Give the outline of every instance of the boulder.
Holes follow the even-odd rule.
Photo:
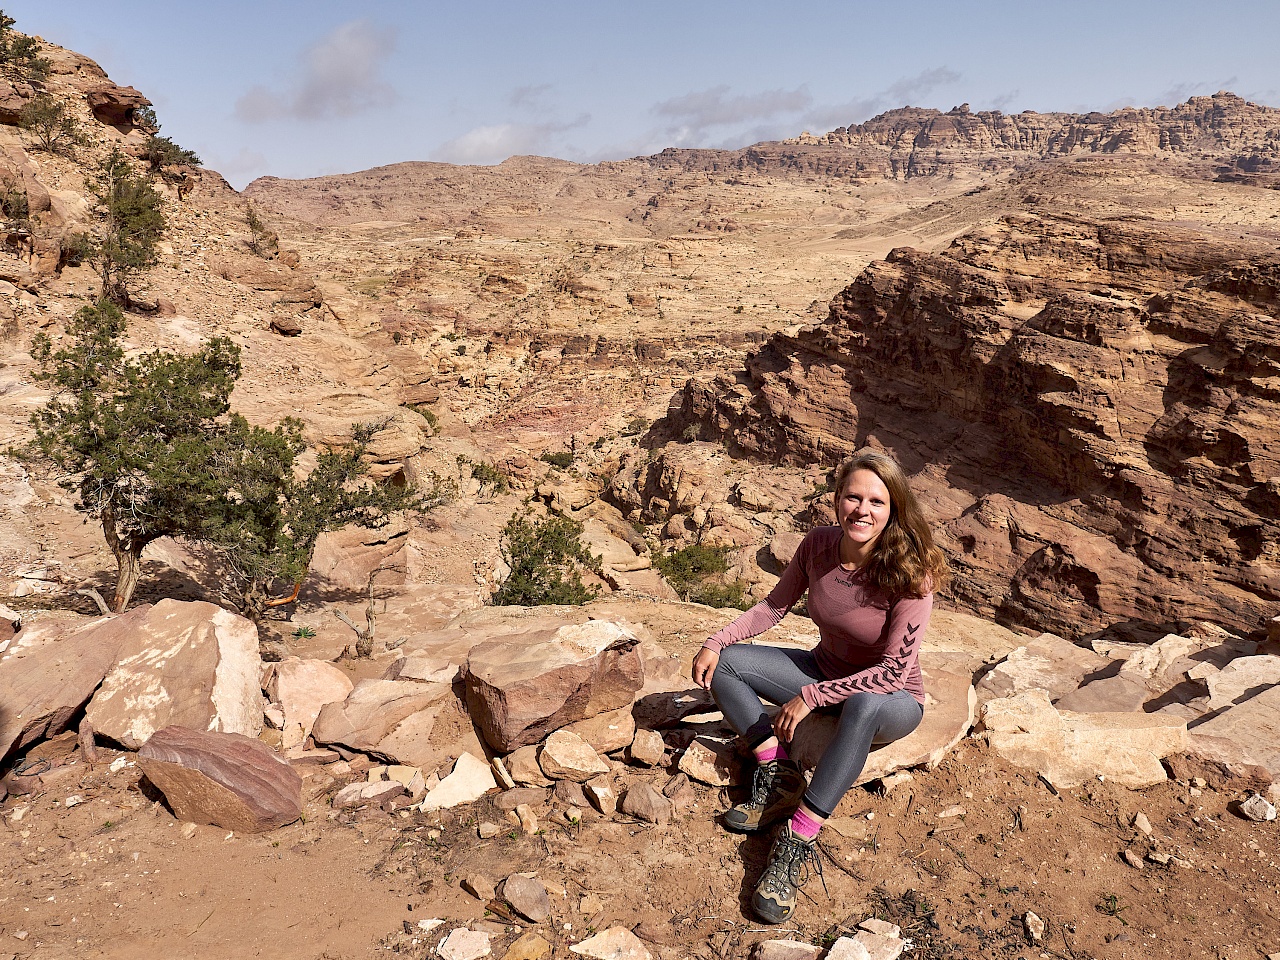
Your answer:
[[[604,754],[622,749],[630,744],[635,733],[636,725],[631,713],[631,704],[615,710],[610,711],[567,725],[563,729],[580,737],[599,753]]]
[[[491,747],[503,753],[539,741],[549,732],[567,724],[627,705],[643,684],[643,669],[637,637],[623,628],[607,621],[591,621],[550,630],[537,630],[478,644],[471,650],[463,675],[469,712]]]
[[[519,873],[510,875],[503,884],[501,891],[502,897],[520,916],[533,923],[543,922],[550,914],[550,901],[545,887],[535,878],[525,876]]]
[[[1161,758],[1189,749],[1186,722],[1164,714],[1124,713],[1077,714],[1056,709],[1045,692],[1030,690],[1014,697],[990,701],[983,707],[982,720],[988,742],[1005,760],[1038,773],[1057,788],[1073,788],[1098,775],[1132,789],[1149,786],[1167,779]]]
[[[645,780],[639,780],[628,788],[618,808],[623,813],[649,823],[664,825],[670,821],[674,811],[672,802]]]
[[[630,760],[635,763],[650,767],[658,766],[665,760],[666,746],[661,735],[654,730],[637,730],[631,743],[628,755]]]
[[[302,744],[311,733],[313,725],[321,710],[326,704],[344,701],[353,690],[353,683],[346,673],[328,661],[291,657],[271,666],[265,688],[271,700],[279,704],[283,714],[281,749],[287,749]]]
[[[921,663],[926,695],[926,705],[920,726],[908,736],[872,750],[856,783],[865,783],[882,778],[898,770],[917,767],[934,768],[969,731],[975,719],[976,693],[971,683],[971,675],[964,666],[965,654],[921,653]],[[791,757],[804,768],[814,768],[835,735],[839,718],[823,711],[818,711],[809,715],[800,725],[790,750]]]
[[[85,98],[96,119],[104,123],[118,126],[132,123],[136,110],[152,105],[149,100],[133,87],[121,87],[105,79],[85,91]]]
[[[601,774],[610,772],[608,763],[601,759],[594,749],[577,735],[561,730],[550,735],[538,755],[538,761],[543,773],[553,780],[568,779],[581,783]]]
[[[171,725],[257,737],[262,730],[264,702],[259,684],[262,670],[257,628],[248,620],[207,602],[187,602],[165,599],[150,608],[129,633],[119,649],[119,657],[87,708],[87,719],[96,733],[135,750],[158,730]]]
[[[51,634],[37,642],[31,634],[37,633],[29,627],[15,637],[0,663],[0,757],[1,762],[12,752],[66,730],[75,714],[85,705],[111,669],[125,640],[147,616],[150,606],[142,605],[114,618],[99,618],[65,635]]]
[[[539,764],[538,757],[539,747],[531,745],[517,749],[504,760],[510,776],[515,783],[530,787],[547,787],[552,785],[553,781],[546,777]]]
[[[138,763],[146,777],[162,794],[178,819],[245,833],[260,833],[296,821],[302,814],[302,777],[286,762],[279,759],[265,744],[240,734],[200,731],[172,724],[154,733],[138,750]]]
[[[617,811],[618,800],[617,795],[611,783],[606,777],[601,777],[589,782],[584,787],[584,793],[592,807],[605,817],[612,817]]]
[[[740,763],[732,743],[699,736],[686,748],[678,764],[678,769],[697,781],[716,787],[727,786],[740,780]]]
[[[468,753],[464,753],[459,756],[452,772],[427,793],[420,805],[422,811],[427,812],[471,802],[483,796],[487,791],[498,788],[489,764]]]
[[[432,769],[446,759],[461,734],[456,721],[456,702],[449,684],[439,683],[426,684],[410,681],[364,680],[357,684],[345,700],[327,703],[321,708],[310,733],[318,744],[336,744],[373,755],[387,762]]]
[[[1257,765],[1264,768],[1273,780],[1280,779],[1280,686],[1272,686],[1201,721],[1194,721],[1189,725],[1193,752],[1226,761]]]

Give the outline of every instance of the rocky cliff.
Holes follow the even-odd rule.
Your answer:
[[[669,425],[678,434],[717,438],[747,457],[794,463],[830,462],[868,443],[890,449],[917,478],[957,570],[954,597],[964,605],[1005,622],[1078,636],[1117,623],[1206,619],[1253,631],[1280,594],[1276,541],[1280,528],[1280,348],[1280,260],[1272,244],[1150,222],[1012,214],[965,235],[937,254],[902,248],[869,267],[833,301],[827,321],[792,336],[776,336],[750,357],[742,373],[689,384],[674,402]]]

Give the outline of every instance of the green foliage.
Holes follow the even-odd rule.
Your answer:
[[[665,555],[654,552],[652,559],[653,565],[684,600],[716,607],[746,608],[745,584],[737,580],[724,583],[723,576],[728,570],[728,547],[712,547],[697,543]]]
[[[39,147],[49,152],[66,156],[72,155],[75,147],[82,145],[87,141],[80,125],[64,102],[48,94],[42,94],[25,103],[19,114],[19,125],[33,134]]]
[[[637,416],[630,421],[624,429],[622,433],[623,437],[629,437],[641,434],[649,427],[649,421],[642,417]]]
[[[14,34],[12,28],[16,21],[0,10],[0,72],[26,80],[42,81],[49,75],[52,65],[49,60],[40,56],[41,45],[32,37]]]
[[[438,431],[439,425],[439,419],[436,413],[425,405],[413,403],[407,403],[405,406],[422,416],[428,423],[434,433]]]
[[[22,184],[13,179],[0,179],[0,215],[7,224],[16,227],[24,227],[28,225],[29,217],[29,201],[27,192]]]
[[[93,238],[84,232],[74,232],[63,237],[60,244],[61,250],[61,263],[65,266],[79,266],[92,257],[95,247]]]
[[[250,232],[250,238],[247,245],[254,254],[266,258],[275,257],[279,251],[279,239],[277,234],[270,230],[258,215],[252,203],[247,201],[245,208],[245,222]]]
[[[187,166],[201,166],[201,160],[195,152],[181,147],[168,137],[153,134],[143,145],[141,158],[147,162],[151,173],[163,172],[164,167]]]
[[[67,328],[70,344],[55,352],[47,335],[37,334],[32,346],[36,380],[53,389],[54,397],[31,417],[36,431],[32,456],[55,469],[63,487],[78,494],[77,509],[100,522],[119,569],[113,610],[124,610],[136,584],[141,554],[146,545],[163,536],[187,536],[198,530],[222,493],[212,461],[212,439],[219,418],[227,413],[229,395],[240,372],[239,349],[227,338],[214,338],[191,356],[155,351],[127,360],[119,341],[126,323],[116,306],[106,301],[79,310]]]
[[[272,430],[249,425],[241,416],[232,415],[215,440],[216,469],[227,491],[208,512],[197,536],[210,544],[223,563],[227,596],[247,618],[257,621],[270,606],[279,605],[270,598],[276,584],[300,584],[306,578],[320,535],[349,525],[376,529],[386,525],[397,511],[428,509],[446,499],[438,481],[425,494],[411,488],[373,483],[364,458],[369,440],[381,424],[357,426],[351,443],[318,453],[315,467],[304,477],[297,476],[296,461],[305,448],[301,422],[290,418]]]
[[[297,639],[308,639],[313,638],[317,635],[315,629],[309,626],[301,625],[294,630],[292,636]]]
[[[600,572],[600,558],[593,555],[582,541],[583,525],[570,517],[554,514],[540,520],[531,520],[518,512],[510,518],[503,531],[501,555],[511,571],[490,600],[495,605],[582,604],[594,598],[598,591],[583,584],[580,572],[584,569]]]
[[[460,466],[470,466],[472,477],[480,483],[481,487],[490,486],[495,494],[504,494],[509,488],[507,477],[495,466],[483,461],[473,461],[462,455],[458,455],[457,460]]]
[[[561,469],[566,469],[573,463],[574,457],[572,451],[561,451],[559,452],[545,452],[540,455],[539,459]]]
[[[97,167],[90,189],[97,202],[97,211],[102,219],[101,237],[95,247],[92,259],[102,281],[102,298],[123,307],[130,305],[130,287],[141,274],[158,262],[158,244],[167,226],[162,209],[163,199],[148,180],[134,171],[125,155],[116,147]]]

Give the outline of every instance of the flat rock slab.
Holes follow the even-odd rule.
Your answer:
[[[444,761],[457,738],[454,728],[436,730],[438,719],[445,710],[453,711],[455,702],[450,684],[383,680],[364,680],[357,684],[344,701],[325,704],[320,710],[310,733],[318,744],[338,745],[373,755],[388,762],[431,769]]]
[[[118,659],[89,704],[86,715],[95,732],[135,751],[157,731],[170,725],[256,737],[262,732],[264,702],[260,687],[262,669],[257,628],[248,620],[207,602],[188,602],[166,599],[151,607],[133,627],[119,649]]]
[[[1266,689],[1280,684],[1280,657],[1264,655],[1242,657],[1231,662],[1215,674],[1209,676],[1206,680],[1210,695],[1209,707],[1213,710],[1232,706],[1245,701]]]
[[[490,955],[491,951],[489,934],[464,928],[459,928],[450,932],[435,950],[443,960],[473,960]]]
[[[279,759],[264,743],[238,734],[201,731],[170,725],[154,733],[138,751],[138,763],[146,777],[165,795],[166,802],[181,821],[213,825],[243,833],[260,833],[296,821],[302,814],[302,778],[288,763]]]
[[[1168,779],[1160,760],[1169,755],[1187,751],[1190,745],[1186,722],[1164,714],[1128,713],[1079,714],[1056,710],[1045,691],[1028,691],[1014,697],[990,701],[983,708],[983,723],[988,741],[997,752],[1012,763],[1040,774],[1055,787],[1072,788],[1099,776],[1131,788],[1150,786]]]
[[[554,781],[566,779],[582,783],[609,771],[609,766],[588,743],[578,736],[565,730],[559,730],[549,736],[538,755],[538,761],[543,773]]]
[[[548,630],[542,629],[481,643],[471,649],[463,674],[469,711],[490,746],[503,753],[540,741],[547,733],[579,720],[628,705],[643,685],[643,669],[638,639],[624,627],[605,621],[591,621]]]
[[[489,764],[465,752],[459,756],[452,772],[426,794],[420,806],[421,811],[427,812],[472,802],[498,786]]]
[[[613,927],[569,947],[570,952],[596,960],[653,960],[650,953],[639,938],[625,927]]]
[[[636,730],[636,725],[631,712],[631,704],[618,709],[605,712],[567,725],[563,729],[580,737],[585,741],[598,753],[607,754],[627,747],[631,742]]]
[[[1267,689],[1214,715],[1202,722],[1193,722],[1191,729],[1192,751],[1217,758],[1212,752],[1199,750],[1200,741],[1206,740],[1218,745],[1229,744],[1231,749],[1237,752],[1233,759],[1263,767],[1273,780],[1280,780],[1280,685]]]
[[[754,946],[750,956],[752,960],[815,960],[823,954],[823,948],[803,942],[792,940],[766,940],[758,943]]]
[[[115,663],[123,642],[147,616],[151,606],[137,607],[118,617],[96,619],[64,635],[51,635],[39,642],[22,643],[25,632],[20,633],[0,664],[0,762],[14,751],[64,731],[73,717],[88,701]]]
[[[301,745],[310,734],[321,709],[327,704],[346,700],[353,689],[353,683],[346,673],[332,663],[322,660],[291,657],[272,665],[265,688],[271,700],[279,704],[283,713],[281,748],[286,749]]]
[[[920,726],[907,737],[872,750],[857,783],[865,783],[882,778],[900,769],[920,767],[933,769],[968,732],[974,723],[976,710],[976,695],[967,666],[968,659],[965,654],[924,652],[920,658],[927,700]],[[810,714],[800,725],[790,750],[792,758],[804,768],[814,767],[834,738],[840,718],[820,711]]]
[[[739,781],[741,765],[732,743],[702,737],[698,737],[685,749],[677,768],[698,782],[717,787],[726,786]]]
[[[536,879],[519,874],[513,874],[507,878],[502,887],[501,893],[503,898],[520,916],[533,923],[540,923],[550,915],[550,901],[546,890],[542,883]]]
[[[976,686],[979,707],[989,700],[1009,697],[1030,689],[1046,690],[1054,700],[1078,688],[1085,676],[1105,669],[1111,663],[1109,659],[1052,634],[1043,634],[1030,643],[1009,653],[1005,660],[995,666]]]

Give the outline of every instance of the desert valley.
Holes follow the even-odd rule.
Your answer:
[[[662,958],[1273,958],[1280,956],[1280,158],[1280,110],[1229,93],[1093,115],[895,108],[860,124],[731,151],[681,149],[590,165],[519,156],[494,167],[407,163],[301,181],[261,177],[240,192],[199,163],[147,159],[158,132],[146,93],[117,85],[92,60],[41,38],[44,76],[0,75],[0,177],[7,236],[0,262],[0,954],[4,958]],[[955,578],[938,600],[921,655],[929,704],[917,733],[877,751],[821,835],[822,874],[805,884],[795,918],[778,928],[756,922],[748,906],[770,842],[725,832],[715,818],[741,799],[744,759],[714,701],[689,678],[703,640],[769,592],[811,527],[833,523],[832,468],[866,446],[897,457],[928,511]],[[198,351],[216,337],[239,350],[231,407],[253,429],[299,421],[298,477],[362,438],[360,471],[388,489],[429,493],[421,508],[320,532],[299,589],[276,577],[269,602],[248,610],[223,552],[195,534],[151,539],[123,611],[98,608],[117,586],[118,562],[82,492],[31,445],[50,402],[49,355],[73,347],[75,317],[100,298],[102,246],[80,256],[76,238],[104,236],[101,170],[115,149],[160,198],[166,227],[124,310],[120,363]],[[560,518],[585,547],[579,603],[500,603],[533,549],[514,535]],[[811,648],[817,627],[796,608],[764,640]],[[811,766],[835,725],[815,714],[797,734],[797,758]],[[75,142],[42,143],[30,103],[55,104]]]

